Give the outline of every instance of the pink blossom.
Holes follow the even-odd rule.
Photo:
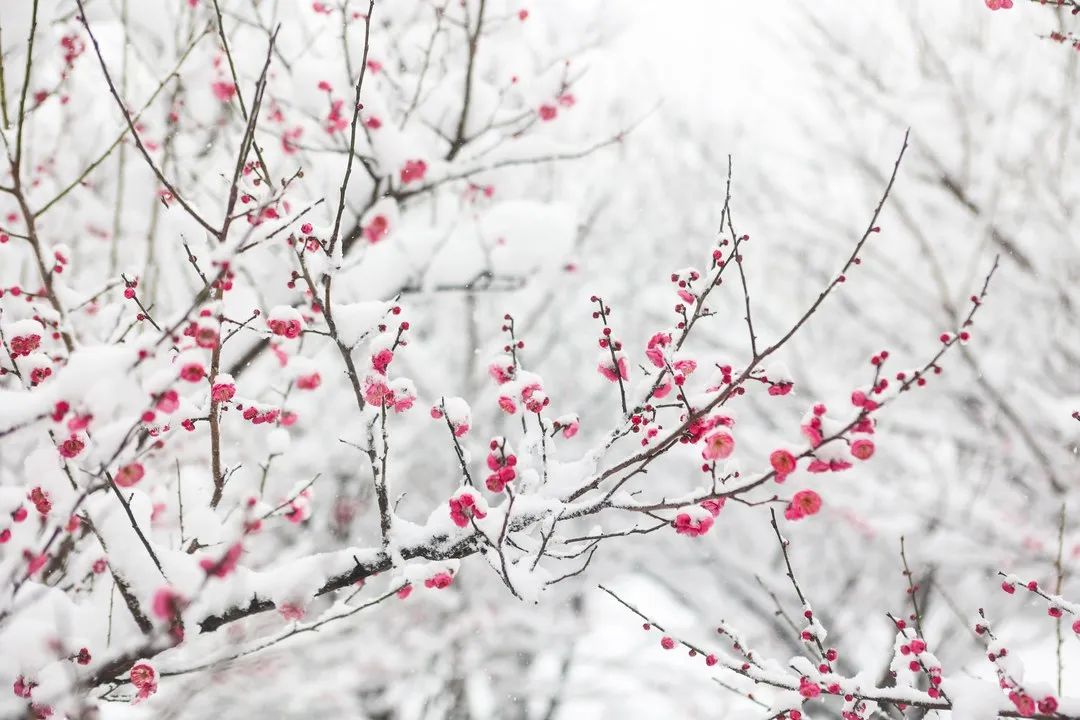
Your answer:
[[[617,356],[616,364],[613,365],[609,360],[604,360],[599,363],[598,370],[602,376],[611,382],[617,382],[620,378],[623,380],[628,380],[628,367],[625,357]]]
[[[87,428],[92,420],[92,415],[88,414],[77,414],[70,419],[67,424],[68,431],[76,432]]]
[[[793,388],[793,383],[789,382],[778,382],[770,385],[767,393],[771,396],[783,396],[789,394]]]
[[[350,120],[343,114],[344,101],[340,99],[336,99],[331,102],[331,108],[325,120],[325,128],[327,132],[332,135],[345,130],[350,126]]]
[[[706,500],[700,503],[701,507],[709,511],[713,517],[717,517],[727,502],[725,497],[720,497],[718,498]]]
[[[52,508],[52,503],[47,493],[40,487],[34,487],[28,495],[28,499],[34,504],[37,511],[43,516],[48,514]]]
[[[224,556],[217,560],[209,557],[205,557],[200,560],[200,566],[208,575],[223,578],[227,576],[234,571],[238,564],[239,559],[243,552],[243,546],[239,543],[233,543],[226,552]]]
[[[302,325],[300,320],[296,319],[282,319],[278,318],[268,320],[268,326],[273,334],[285,337],[291,339],[298,337],[302,331]]]
[[[681,513],[676,516],[674,523],[676,533],[696,537],[703,535],[711,528],[714,522],[713,517],[707,516],[693,519],[689,513]]]
[[[186,603],[185,599],[178,593],[170,587],[161,587],[154,593],[152,604],[152,612],[155,617],[164,620],[172,620],[182,609]]]
[[[180,379],[193,383],[200,382],[205,375],[205,369],[201,363],[197,362],[190,362],[183,365],[180,370],[178,375]]]
[[[232,399],[235,394],[236,390],[235,384],[231,382],[218,382],[216,381],[212,387],[211,392],[211,399],[216,402],[226,402]]]
[[[399,175],[402,184],[407,184],[415,181],[419,182],[423,181],[427,168],[427,164],[422,160],[408,160],[400,171]]]
[[[808,440],[812,447],[816,447],[822,443],[824,436],[821,430],[820,418],[814,417],[808,422],[800,426],[801,431]]]
[[[663,348],[672,343],[672,338],[670,334],[661,332],[653,335],[648,342],[646,352],[646,356],[655,367],[662,368],[665,366]]]
[[[788,507],[785,511],[785,517],[790,520],[797,520],[810,515],[816,514],[820,509],[822,502],[820,497],[814,490],[804,490],[796,493]]]
[[[689,376],[696,370],[697,364],[694,360],[688,359],[676,360],[672,365],[674,370],[684,376]]]
[[[721,431],[713,434],[705,439],[705,445],[702,451],[702,455],[705,459],[710,460],[724,459],[730,456],[734,449],[735,442],[733,436],[726,432]]]
[[[542,387],[537,383],[531,383],[524,388],[521,393],[522,399],[528,412],[536,414],[540,413],[545,406],[549,404],[549,399],[543,391]]]
[[[158,686],[156,679],[156,673],[150,665],[145,663],[141,663],[132,667],[130,674],[132,684],[137,688],[137,694],[132,703],[136,704],[145,700],[157,692]]]
[[[542,104],[538,110],[538,114],[541,120],[546,122],[554,120],[556,118],[558,111],[556,106],[549,104]]]
[[[386,382],[381,379],[369,377],[365,379],[364,396],[365,400],[370,404],[380,407],[392,399],[393,394]]]
[[[321,385],[321,376],[317,371],[309,374],[299,376],[296,381],[296,386],[302,390],[315,390]]]
[[[486,513],[481,508],[476,505],[475,499],[470,492],[464,491],[457,496],[453,497],[449,500],[450,514],[452,521],[459,527],[467,527],[471,518],[482,519],[486,517]]]
[[[1038,702],[1038,711],[1043,714],[1052,715],[1057,712],[1059,705],[1057,699],[1052,696],[1047,696]]]
[[[515,369],[513,365],[503,365],[498,362],[493,362],[489,367],[489,375],[494,379],[497,384],[501,385],[512,380],[515,374]]]
[[[1009,692],[1009,698],[1017,709],[1020,716],[1025,717],[1030,717],[1034,715],[1036,711],[1036,703],[1029,695],[1015,691]]]
[[[809,681],[807,678],[803,677],[800,682],[799,693],[805,698],[810,699],[818,697],[821,692],[820,686],[816,683]]]
[[[401,413],[411,409],[416,398],[411,394],[400,389],[392,393],[389,401],[392,408],[396,413]]]
[[[432,589],[444,589],[452,583],[453,579],[452,575],[446,572],[440,572],[435,575],[425,580],[425,587]]]
[[[854,406],[863,408],[868,411],[872,411],[878,408],[878,403],[869,398],[866,393],[860,390],[852,391],[851,401]]]
[[[298,143],[303,133],[303,127],[297,126],[287,130],[283,133],[281,141],[283,151],[287,154],[293,154],[297,152],[299,148]]]
[[[196,344],[200,347],[207,349],[212,349],[217,345],[219,338],[219,333],[215,328],[209,327],[199,327],[195,332],[194,336]]]
[[[28,559],[27,572],[27,576],[32,576],[42,569],[48,561],[50,557],[48,553],[43,553],[36,555],[30,555]]]
[[[24,676],[20,675],[16,677],[13,685],[14,693],[17,697],[30,699],[32,693],[32,689],[38,684],[35,682],[26,680]]]
[[[564,438],[569,439],[575,436],[579,431],[580,427],[580,423],[576,418],[569,423],[562,426],[562,433]]]
[[[383,349],[371,356],[371,364],[375,371],[382,375],[386,375],[389,364],[393,361],[394,355],[392,351],[388,349]]]
[[[212,89],[215,97],[220,101],[224,103],[230,102],[236,94],[237,89],[234,83],[222,81],[217,81],[212,84]]]
[[[293,524],[300,524],[309,518],[311,514],[311,508],[309,500],[311,494],[311,490],[304,490],[300,495],[293,499],[289,505],[289,509],[285,514],[286,519]]]
[[[41,336],[37,334],[29,334],[27,335],[17,335],[11,338],[9,345],[12,358],[23,356],[27,356],[38,349],[40,344]]]
[[[870,439],[861,438],[852,442],[851,449],[851,454],[859,460],[867,460],[874,454],[875,448],[874,444]]]
[[[305,611],[303,607],[297,604],[285,602],[281,604],[277,610],[286,621],[297,621],[302,619],[305,615]]]
[[[776,473],[776,478],[777,482],[783,482],[787,475],[795,470],[797,463],[795,456],[790,452],[784,449],[777,449],[770,454],[770,463]]]
[[[58,448],[61,456],[68,459],[74,458],[81,453],[85,446],[85,443],[75,435],[71,435],[68,439],[63,441]]]
[[[385,216],[380,214],[375,216],[367,225],[363,227],[363,233],[365,237],[371,244],[375,244],[385,237],[389,229],[389,222]]]
[[[504,492],[506,486],[516,478],[516,472],[513,467],[508,466],[500,468],[486,478],[486,486],[488,490],[494,493],[500,493]]]
[[[179,395],[176,390],[171,389],[162,393],[155,404],[156,409],[167,414],[174,412],[179,406]]]

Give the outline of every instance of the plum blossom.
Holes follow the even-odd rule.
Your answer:
[[[385,237],[389,230],[389,222],[385,215],[379,214],[373,217],[363,228],[364,237],[372,244],[377,243]]]
[[[73,434],[59,444],[59,449],[60,455],[65,458],[70,459],[79,455],[85,447],[85,443],[77,436]]]
[[[423,181],[427,168],[426,162],[422,160],[408,160],[400,171],[400,179],[402,184],[406,184]]]
[[[234,83],[222,81],[217,81],[212,84],[212,90],[215,97],[223,103],[228,103],[236,96],[237,89]]]
[[[226,374],[219,374],[215,379],[211,389],[211,399],[215,402],[227,402],[233,399],[236,392],[235,382],[231,376]]]
[[[224,555],[219,558],[215,559],[211,557],[204,557],[200,559],[200,567],[210,576],[221,578],[226,577],[235,570],[243,551],[243,546],[239,543],[232,543]]]
[[[726,503],[726,497],[717,497],[719,498],[709,499],[700,503],[701,507],[707,510],[713,517],[717,517],[725,505]]]
[[[386,375],[388,368],[394,357],[394,353],[389,349],[384,348],[375,353],[371,357],[371,364],[374,370],[381,375]]]
[[[775,478],[777,482],[783,482],[789,474],[795,470],[797,462],[795,456],[790,452],[784,449],[777,449],[770,454],[770,463],[776,474]]]
[[[489,445],[490,451],[486,458],[487,468],[493,472],[486,478],[486,486],[492,493],[502,493],[508,484],[514,480],[517,476],[515,468],[517,464],[517,457],[503,438],[494,438]]]
[[[678,513],[673,523],[676,533],[693,537],[698,537],[707,533],[714,523],[714,516],[711,509],[700,507],[692,507]]]
[[[44,491],[41,487],[34,487],[27,496],[34,506],[40,515],[44,516],[48,514],[52,508],[52,503],[48,493]]]
[[[432,589],[444,589],[450,586],[453,580],[452,574],[445,572],[440,572],[425,580],[425,587]]]
[[[459,397],[444,398],[440,399],[440,404],[432,407],[430,413],[433,418],[438,420],[445,417],[451,428],[454,436],[458,438],[465,436],[469,432],[472,422],[471,409],[466,401]]]
[[[275,306],[269,313],[267,317],[267,326],[274,335],[292,339],[298,338],[303,330],[303,317],[297,309],[289,306]]]
[[[304,608],[300,604],[285,602],[278,607],[279,614],[287,621],[297,621],[302,620],[306,613]]]
[[[659,332],[653,335],[648,342],[646,352],[646,356],[653,365],[658,368],[663,368],[665,364],[664,348],[672,343],[672,338],[671,333]]]
[[[820,496],[814,490],[802,490],[795,494],[785,511],[784,516],[789,520],[798,520],[808,516],[816,514],[820,509],[822,502]]]
[[[130,683],[137,689],[137,695],[133,700],[133,704],[143,701],[155,693],[158,687],[157,678],[157,672],[148,660],[141,660],[133,665],[129,672]]]
[[[183,380],[190,383],[196,383],[201,381],[206,375],[206,370],[201,361],[190,361],[181,365],[178,373],[178,377]]]
[[[463,528],[469,525],[470,519],[482,519],[487,516],[486,505],[481,497],[473,490],[469,488],[464,488],[449,499],[450,516],[455,525]]]
[[[578,415],[574,414],[569,414],[560,416],[554,420],[554,429],[561,432],[565,439],[573,438],[580,431],[580,421]]]
[[[868,460],[874,453],[875,447],[873,441],[864,438],[860,438],[851,443],[851,454],[856,458],[860,460]]]
[[[516,367],[512,358],[507,355],[503,355],[492,361],[489,366],[489,375],[494,379],[497,384],[502,385],[513,380],[516,374]]]
[[[598,370],[602,376],[611,382],[618,382],[620,379],[625,380],[629,379],[628,367],[626,359],[621,353],[616,353],[616,362],[613,364],[609,356],[603,356],[598,366]]]
[[[734,451],[735,441],[733,437],[730,433],[723,431],[719,431],[705,438],[702,456],[707,460],[727,459]]]

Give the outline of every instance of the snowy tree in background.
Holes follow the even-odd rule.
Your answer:
[[[834,385],[829,366],[864,347],[869,336],[903,354],[926,333],[965,314],[971,281],[998,252],[1002,258],[995,284],[1004,304],[989,303],[979,325],[994,328],[958,352],[959,362],[940,378],[942,386],[909,416],[901,406],[883,416],[872,478],[848,475],[830,497],[847,506],[827,533],[806,537],[809,526],[783,531],[805,595],[847,669],[870,669],[873,681],[929,687],[928,674],[892,679],[897,629],[886,610],[911,625],[912,594],[922,617],[919,632],[946,672],[979,677],[968,692],[959,689],[961,717],[1068,715],[1077,711],[1060,694],[1075,694],[1076,643],[1075,588],[1069,582],[1080,554],[1073,510],[1080,426],[1077,421],[1076,247],[1068,221],[1074,192],[1075,134],[1069,97],[1077,54],[1068,39],[1076,24],[1075,4],[1048,2],[989,14],[977,4],[908,3],[855,14],[824,2],[798,14],[781,41],[796,49],[785,70],[803,63],[813,68],[814,94],[792,99],[807,110],[789,123],[800,131],[782,135],[775,119],[765,130],[774,162],[760,162],[762,194],[752,202],[758,216],[775,212],[770,243],[795,222],[800,230],[775,257],[779,276],[797,283],[828,269],[824,248],[840,249],[850,213],[827,205],[835,196],[869,197],[884,179],[874,153],[909,123],[913,140],[903,182],[891,193],[887,226],[895,240],[850,282],[842,299],[850,322],[809,327],[792,373],[817,394]],[[673,583],[680,617],[689,608],[700,621],[682,624],[679,637],[696,644],[719,614],[736,624],[763,658],[807,653],[797,642],[775,643],[786,634],[768,611],[783,610],[797,621],[802,610],[789,582],[731,562],[713,584],[714,593]],[[1006,668],[988,663],[985,640],[987,628],[1010,653]],[[806,705],[813,716],[839,717],[842,703]],[[724,680],[760,700],[773,699],[761,686]],[[627,590],[617,593],[645,613],[651,609]],[[798,673],[784,687],[800,690]],[[984,703],[976,709],[967,704],[973,694]],[[1026,587],[1033,604],[1018,603]],[[779,552],[772,565],[787,570]],[[696,567],[687,577],[709,578]],[[690,137],[711,135],[696,126]],[[890,443],[890,429],[905,439]],[[899,557],[905,535],[908,559]],[[708,167],[696,174],[708,183]],[[821,353],[823,341],[837,349]]]
[[[988,379],[951,379],[951,361],[1011,363],[1005,337],[986,319],[1013,264],[1035,264],[995,226],[992,252],[977,254],[963,272],[937,267],[945,312],[915,321],[861,301],[865,288],[897,288],[911,259],[893,246],[893,228],[919,228],[920,206],[895,205],[920,186],[933,146],[891,124],[887,151],[850,168],[869,194],[808,226],[801,207],[770,217],[755,170],[740,192],[741,163],[698,136],[668,132],[670,114],[640,94],[617,47],[626,24],[610,3],[571,1],[20,0],[0,6],[0,341],[0,688],[0,717],[199,717],[544,718],[653,715],[635,704],[654,683],[671,713],[702,713],[722,702],[755,717],[900,717],[949,710],[956,717],[1080,717],[1080,702],[1064,697],[1062,647],[1080,608],[1063,597],[1069,474],[1024,437],[1052,490],[1037,510],[1057,552],[1056,585],[1032,580],[1050,546],[1017,564],[999,562],[1011,529],[926,513],[935,501],[910,477],[930,464],[972,499],[984,491],[962,472],[997,428],[953,399],[1012,407]],[[1057,687],[1025,680],[1007,633],[967,596],[951,598],[979,641],[950,664],[932,584],[988,589],[987,575],[996,571],[1013,604],[1026,594],[1058,623]],[[689,628],[742,614],[750,634],[720,622],[721,649],[663,629],[652,671],[618,650],[635,613],[654,626],[641,598],[677,597]],[[699,164],[711,175],[709,202],[690,209],[674,178]],[[884,621],[849,653],[825,628],[861,632],[870,617]],[[981,457],[994,476],[1024,465],[1005,452]],[[830,232],[811,254],[782,234]],[[697,659],[660,672],[678,645]],[[1066,254],[1055,269],[1067,294],[1071,264]],[[915,559],[956,551],[925,570]],[[598,611],[616,635],[596,637]],[[1074,339],[1059,337],[1064,362]]]

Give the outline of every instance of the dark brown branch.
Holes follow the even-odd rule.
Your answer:
[[[83,0],[76,0],[79,8],[79,20],[88,33],[111,94],[120,109],[122,114],[126,121],[130,132],[139,151],[157,178],[194,220],[212,235],[217,236],[219,231],[212,226],[186,201],[175,187],[164,175],[150,156],[141,139],[135,126],[131,115],[124,101],[120,96],[109,72],[96,37],[90,27],[85,12]]]

